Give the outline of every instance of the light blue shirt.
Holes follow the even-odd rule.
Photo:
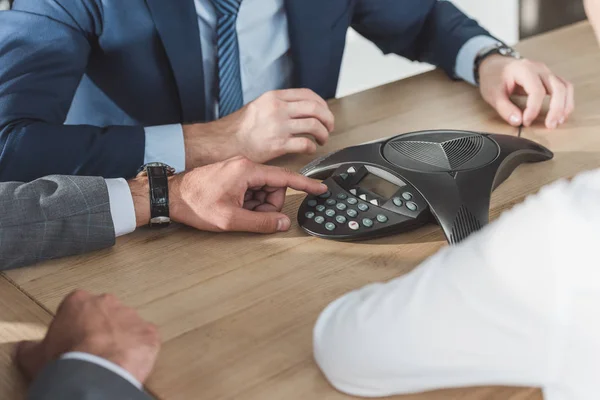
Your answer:
[[[238,13],[237,28],[241,65],[241,73],[244,104],[249,103],[264,93],[273,90],[289,88],[292,83],[292,64],[289,53],[290,47],[288,32],[288,23],[283,0],[244,0]],[[216,88],[216,14],[211,0],[194,0],[200,29],[205,85],[205,95],[209,119],[214,119],[217,115]],[[145,162],[163,162],[175,168],[178,173],[185,169],[185,152],[182,125],[177,124],[146,128]],[[474,85],[473,67],[476,55],[483,48],[498,42],[489,36],[477,36],[466,42],[457,55],[455,70],[456,76]]]

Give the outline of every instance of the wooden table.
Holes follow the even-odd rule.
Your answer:
[[[319,313],[329,302],[346,292],[371,282],[386,280],[404,274],[446,244],[440,229],[432,224],[412,233],[365,243],[348,244],[322,240],[305,235],[295,224],[288,233],[268,236],[245,234],[212,234],[199,232],[182,226],[174,226],[165,231],[140,230],[119,240],[114,248],[86,255],[50,262],[40,266],[12,271],[4,274],[22,291],[52,313],[66,294],[78,287],[98,293],[112,292],[160,327],[164,346],[154,373],[148,383],[149,390],[160,399],[287,399],[346,399],[328,385],[313,362],[311,340],[312,327]],[[523,135],[555,150],[555,159],[547,163],[521,166],[508,181],[499,187],[493,196],[491,214],[493,218],[545,184],[600,165],[600,54],[589,26],[584,23],[524,42],[518,46],[525,55],[545,62],[558,73],[575,83],[578,96],[577,111],[568,123],[556,131],[545,131],[542,121],[523,131]],[[437,128],[469,129],[516,135],[516,129],[504,124],[481,99],[476,90],[461,82],[451,82],[440,72],[433,72],[330,102],[337,117],[337,128],[328,145],[320,150],[321,154],[346,146],[413,130]],[[510,388],[475,388],[436,392],[397,398],[416,400],[461,399],[541,399],[539,390]],[[17,313],[19,322],[44,323],[48,319],[43,310],[32,303],[23,305],[26,314]],[[294,220],[302,195],[291,191],[284,211]],[[297,169],[310,161],[310,157],[295,156],[279,160],[277,164]],[[24,295],[12,286],[7,294],[2,290],[2,302],[25,302]],[[0,322],[0,337],[12,327],[10,316]],[[2,380],[4,390],[15,386]]]

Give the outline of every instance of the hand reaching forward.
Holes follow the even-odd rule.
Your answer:
[[[281,212],[283,208],[287,187],[317,195],[327,191],[327,187],[317,181],[278,167],[261,165],[242,157],[236,157],[231,159],[192,170],[169,178],[169,191],[170,213],[173,220],[201,230],[217,232],[228,231],[241,231],[263,233],[271,233],[288,230],[291,225],[290,218]],[[134,200],[138,226],[147,224],[149,220],[148,190],[147,178],[141,178],[129,182]]]

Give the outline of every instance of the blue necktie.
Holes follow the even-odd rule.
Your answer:
[[[236,27],[238,13],[242,0],[211,0],[214,4],[217,16],[217,46],[218,80],[219,85],[218,92],[219,114],[220,119],[238,110],[243,107],[243,96],[240,67],[240,60]]]

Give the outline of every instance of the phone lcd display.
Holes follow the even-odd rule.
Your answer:
[[[367,190],[383,198],[390,198],[399,188],[398,186],[371,173],[369,173],[359,182],[359,186],[363,189]]]

